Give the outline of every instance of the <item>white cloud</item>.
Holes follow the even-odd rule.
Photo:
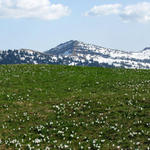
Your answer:
[[[133,5],[129,5],[125,7],[124,8],[122,11],[122,13],[120,15],[123,20],[127,22],[131,21],[146,22],[150,21],[150,3],[148,2],[140,2],[142,3],[138,3]]]
[[[122,5],[120,4],[105,4],[107,5],[94,6],[90,11],[85,14],[87,17],[89,15],[94,16],[109,15],[114,14],[118,14],[120,11],[120,9]]]
[[[125,23],[126,22],[136,21],[139,22],[146,22],[150,21],[150,2],[142,2],[135,4],[131,5],[123,6],[120,4],[109,4],[97,6],[94,6],[90,11],[85,14],[87,16],[94,16],[111,15],[119,15]]]
[[[61,4],[53,4],[48,0],[0,0],[0,17],[7,18],[37,18],[47,20],[52,20],[61,18],[61,17],[69,15],[70,11],[70,10],[68,7]]]

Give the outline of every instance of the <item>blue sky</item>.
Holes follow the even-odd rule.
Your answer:
[[[146,0],[145,1],[137,0],[93,0],[51,0],[49,4],[48,0],[43,0],[43,4],[41,4],[41,0],[36,0],[36,4],[34,0],[21,0],[17,3],[18,0],[0,0],[0,49],[12,49],[27,48],[40,51],[44,51],[49,49],[63,42],[70,40],[77,40],[98,45],[106,47],[128,51],[136,51],[141,50],[145,47],[150,45],[149,35],[150,31],[150,1]],[[35,8],[30,7],[34,4]],[[44,7],[47,5],[49,7]]]

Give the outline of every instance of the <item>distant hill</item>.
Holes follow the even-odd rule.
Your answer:
[[[150,48],[148,47],[141,51],[137,52],[127,52],[119,50],[112,49],[85,43],[79,41],[73,40],[61,44],[56,47],[42,53],[35,51],[26,49],[16,50],[0,51],[0,64],[59,64],[64,65],[85,66],[90,66],[105,67],[130,68],[145,69],[149,69],[150,67]]]

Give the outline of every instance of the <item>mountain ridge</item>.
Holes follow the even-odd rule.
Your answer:
[[[50,51],[55,49],[63,45],[63,46],[70,43],[74,43],[74,45],[82,44],[91,45],[98,48],[104,48],[106,47],[99,46],[95,44],[91,44],[80,41],[76,40],[72,40],[62,43],[55,47],[50,49],[51,50],[45,51],[46,53],[50,52]],[[108,48],[107,49],[115,50],[116,52],[116,50],[119,51],[130,53],[128,50],[128,52],[126,51],[116,49]]]
[[[146,69],[150,69],[150,47],[145,47],[142,51],[136,52],[128,52],[120,50],[108,48],[101,47],[96,45],[90,44],[75,40],[71,40],[64,43],[62,43],[55,47],[44,52],[34,51],[36,50],[25,49],[2,51],[0,51],[0,64],[53,64],[67,65],[84,66],[89,66],[106,67],[129,68]]]

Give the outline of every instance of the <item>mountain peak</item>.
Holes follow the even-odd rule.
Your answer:
[[[146,47],[142,50],[145,51],[150,50],[150,47]]]
[[[56,47],[69,45],[81,43],[79,41],[75,40],[70,40],[68,41],[60,44]]]
[[[70,40],[66,42],[64,43],[79,43],[79,41],[77,40]]]
[[[56,47],[49,50],[45,52],[47,54],[56,55],[60,54],[58,55],[63,55],[66,54],[64,55],[72,54],[75,48],[76,47],[80,44],[78,43],[82,43],[76,40],[71,40],[69,41],[68,41],[57,46]]]
[[[49,50],[45,52],[46,54],[53,55],[58,55],[67,56],[65,57],[72,55],[72,56],[76,56],[78,54],[83,54],[83,55],[88,53],[92,54],[90,53],[96,53],[101,52],[99,51],[106,49],[104,50],[109,51],[109,49],[103,48],[103,47],[91,44],[89,44],[76,40],[72,40],[68,41],[57,46],[56,47]]]

